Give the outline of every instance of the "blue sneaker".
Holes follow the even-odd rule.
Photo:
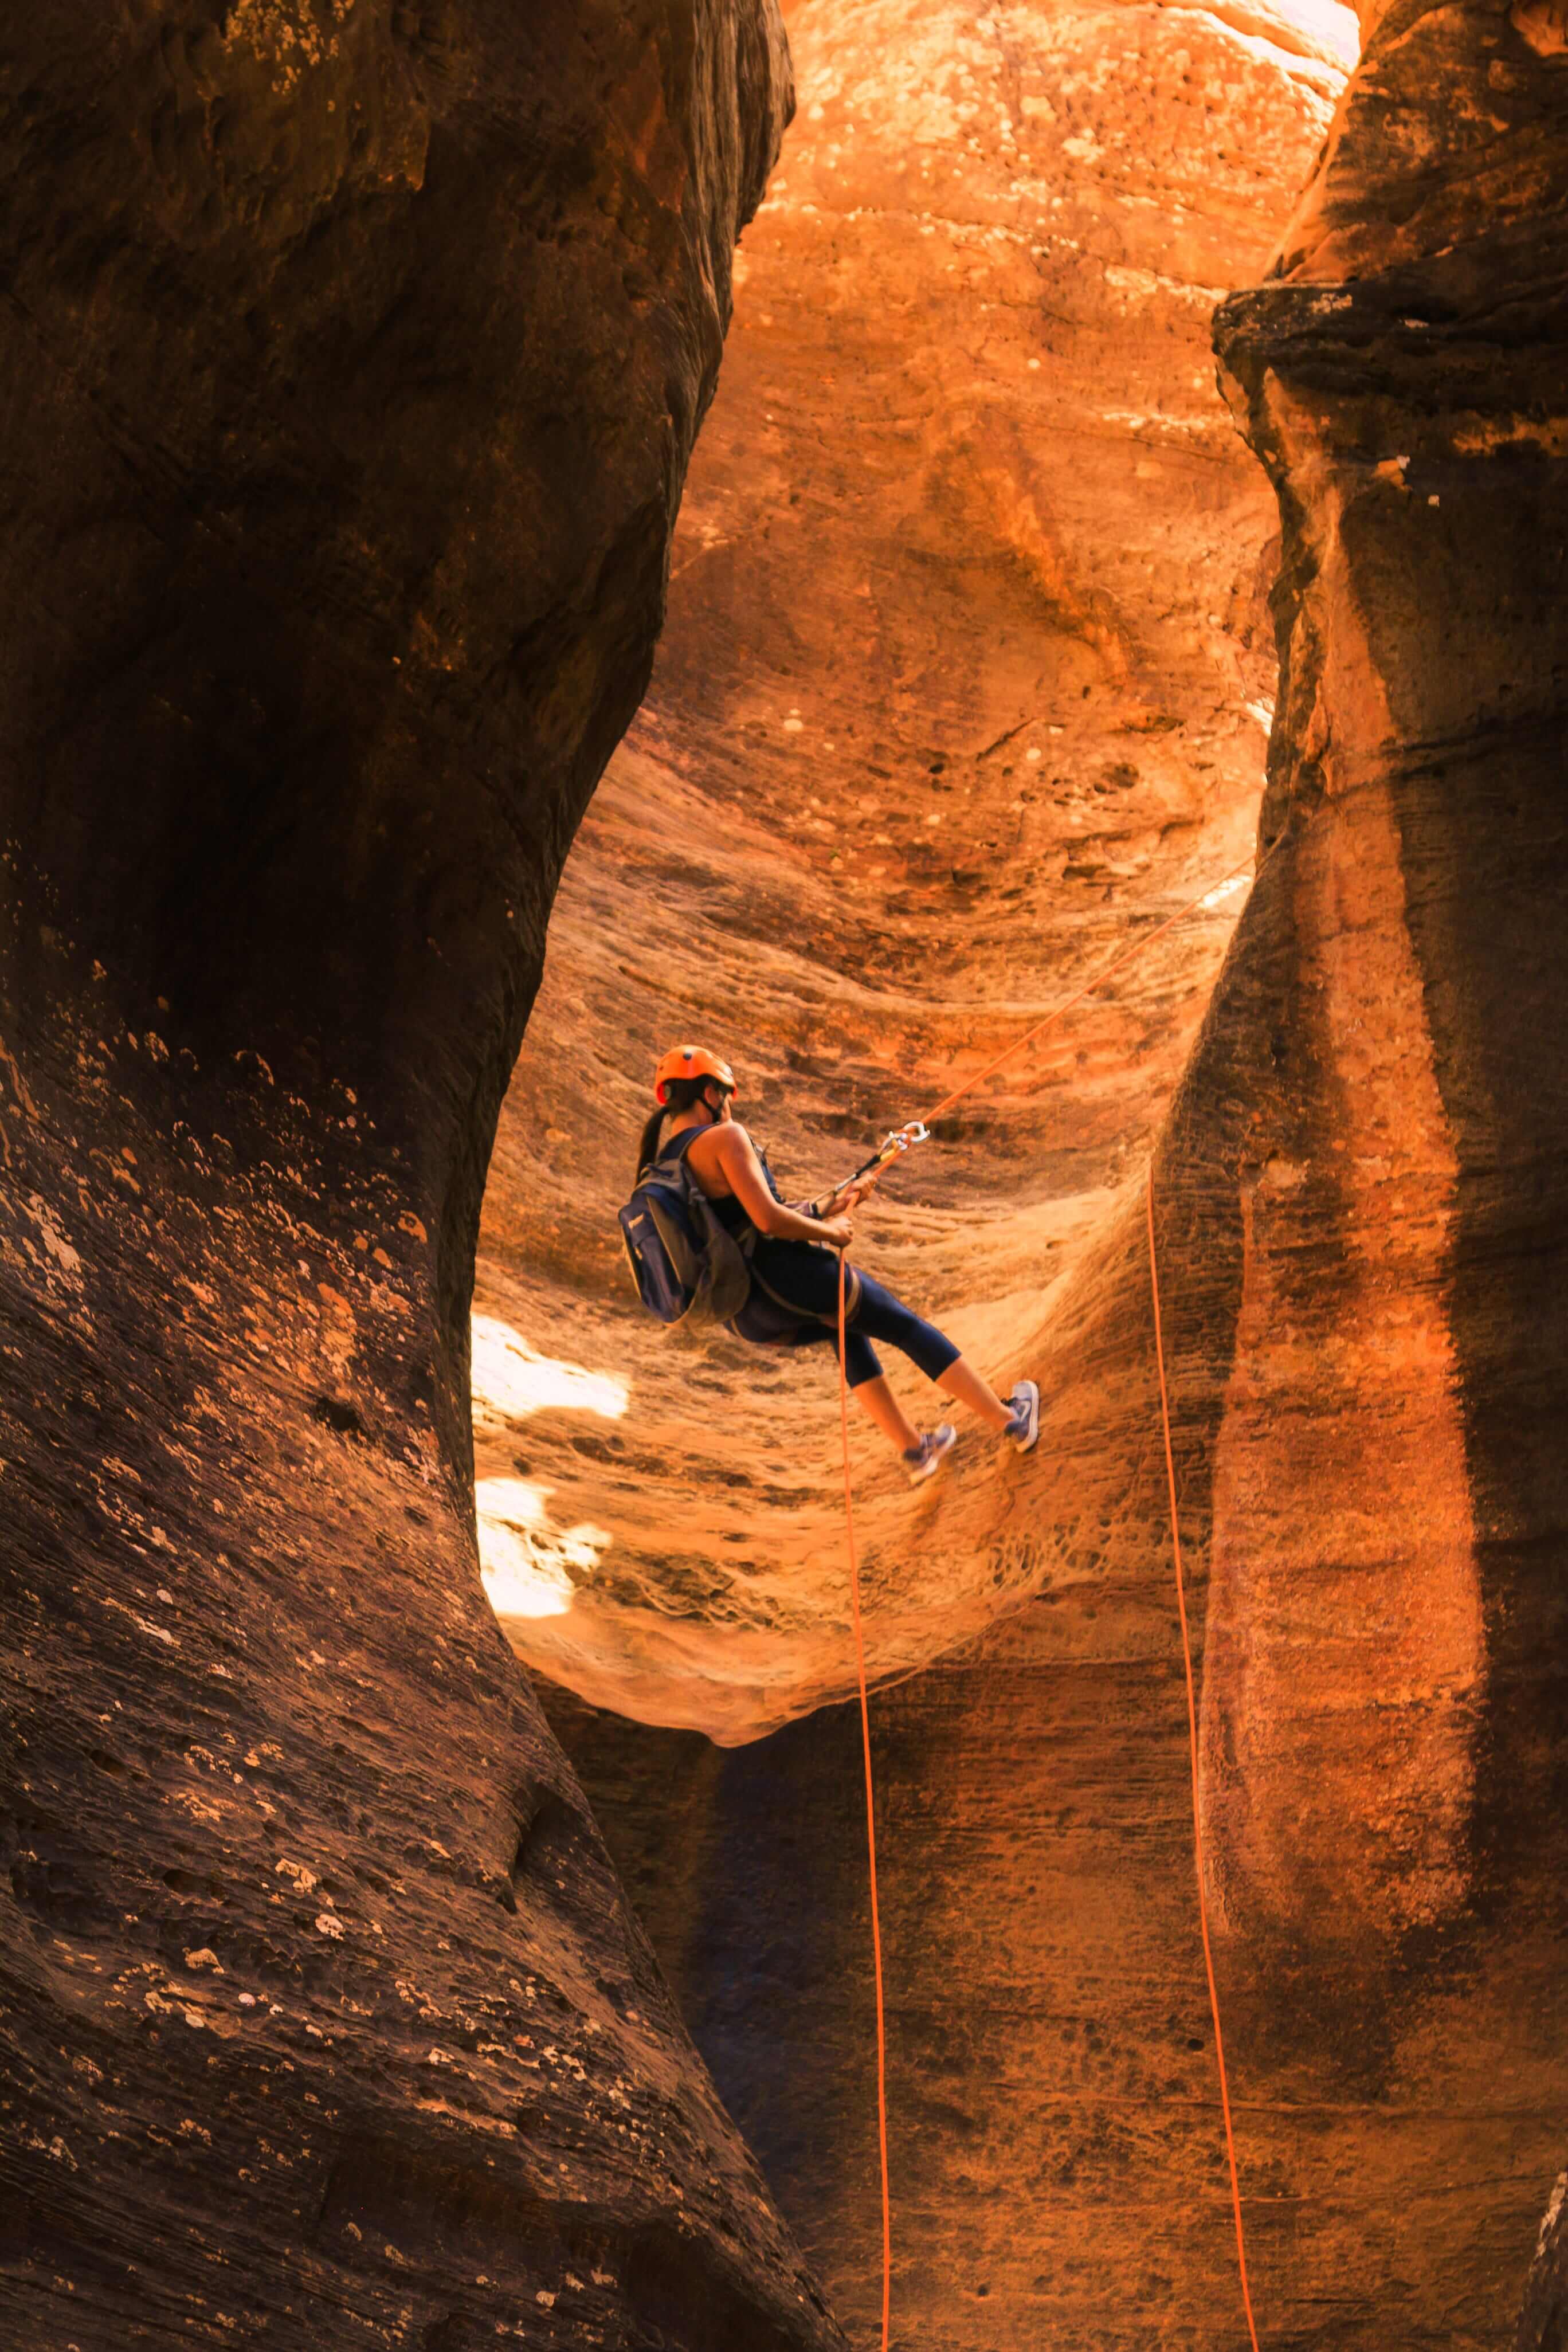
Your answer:
[[[910,1484],[920,1484],[933,1475],[956,1442],[956,1431],[951,1424],[942,1423],[936,1430],[922,1436],[916,1446],[904,1451],[903,1456]]]
[[[1009,1402],[1012,1411],[1005,1433],[1020,1454],[1026,1454],[1033,1449],[1038,1439],[1040,1402],[1038,1385],[1032,1381],[1026,1380],[1016,1384],[1010,1393]]]

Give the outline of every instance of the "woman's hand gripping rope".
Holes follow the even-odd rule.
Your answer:
[[[826,1223],[841,1221],[873,1190],[888,1170],[915,1144],[929,1139],[930,1128],[917,1119],[886,1136],[881,1145],[852,1175],[829,1193],[819,1195],[807,1205],[807,1213]],[[832,1246],[847,1247],[847,1240],[833,1243]]]

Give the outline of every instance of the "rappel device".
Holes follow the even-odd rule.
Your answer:
[[[882,1172],[913,1146],[930,1139],[930,1129],[921,1121],[916,1118],[887,1135],[879,1148],[851,1176],[837,1186],[817,1196],[810,1204],[814,1213],[821,1215],[831,1202],[858,1185],[877,1181]]]

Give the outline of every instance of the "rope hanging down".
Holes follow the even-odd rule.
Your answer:
[[[1171,1424],[1163,1351],[1155,1237],[1152,1162],[1147,1174],[1146,1197],[1150,1273],[1175,1580],[1184,1656],[1189,1739],[1194,1841],[1200,1927],[1215,2042],[1234,2216],[1240,2286],[1252,2352],[1259,2351],[1248,2283],[1241,2202],[1220,2015],[1206,1909],[1200,1798],[1199,1752],[1193,1661],[1184,1590]]]
[[[887,2103],[885,2007],[875,1843],[875,1801],[859,1578],[854,1531],[846,1349],[846,1259],[840,1255],[837,1323],[847,1551],[864,1763],[877,2033],[877,2076],[882,2229],[882,2299],[880,2352],[889,2352],[891,2240]],[[1171,1496],[1171,1509],[1187,1684],[1201,1924],[1219,2071],[1243,2296],[1253,2352],[1258,2351],[1247,2275],[1239,2191],[1206,1916],[1203,1906],[1203,1867],[1198,1811],[1196,1718],[1175,1512],[1175,1495],[1153,1251],[1152,1171],[1149,1196],[1151,1276],[1155,1284],[1155,1329]],[[926,1129],[987,1077],[1038,1038],[1193,912],[1214,900],[1253,866],[1251,856],[1129,945],[1088,982],[944,1097],[929,1115],[902,1132],[913,1140],[912,1129]]]
[[[848,1424],[848,1393],[846,1366],[846,1304],[847,1258],[839,1254],[837,1309],[841,1425],[847,1555],[864,1763],[877,2036],[877,2082],[879,2146],[883,2253],[882,2280],[881,2352],[888,2352],[890,2309],[891,2240],[886,2091],[886,2048],[884,1996],[876,1860],[874,1787],[869,1733],[868,1692],[858,1559],[854,1533]]]

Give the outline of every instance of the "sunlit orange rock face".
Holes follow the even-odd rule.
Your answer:
[[[565,1688],[547,1698],[719,2082],[850,2325],[873,2340],[879,2253],[867,1907],[829,1368],[665,1345],[635,1321],[608,1232],[655,1048],[699,1034],[738,1063],[747,1116],[798,1192],[927,1103],[1258,841],[1268,856],[1236,933],[1220,900],[981,1094],[864,1222],[858,1250],[1000,1376],[1033,1370],[1047,1398],[1040,1453],[1020,1465],[966,1431],[951,1473],[914,1496],[858,1434],[889,2007],[896,2329],[947,2352],[1243,2339],[1195,1907],[1186,1736],[1152,1343],[1142,1171],[1152,1152],[1182,1522],[1199,1648],[1199,1798],[1254,2296],[1265,2344],[1508,2344],[1562,2146],[1563,1899],[1552,1834],[1561,1776],[1564,1208],[1561,824],[1564,51],[1552,11],[1390,9],[1331,123],[1339,78],[1300,30],[1184,11],[796,11],[793,16],[803,117],[747,244],[737,333],[684,516],[661,668],[567,870],[537,1023],[509,1100],[481,1246],[479,1465],[493,1594],[516,1646]],[[1279,495],[1272,511],[1209,392],[1206,289],[1260,279],[1219,325],[1227,400]],[[1561,2251],[1549,2231],[1520,2341],[1561,2344]],[[1274,688],[1257,598],[1279,569],[1279,708],[1259,826],[1261,712]]]
[[[837,1412],[829,1363],[801,1370],[723,1341],[704,1359],[682,1353],[632,1314],[615,1224],[657,1052],[689,1031],[716,1039],[742,1074],[742,1110],[797,1194],[861,1158],[865,1140],[930,1106],[1139,934],[1249,858],[1273,697],[1271,501],[1218,396],[1207,336],[1217,292],[1257,276],[1325,129],[1343,68],[1291,21],[1150,8],[967,8],[802,6],[790,17],[802,111],[740,257],[736,325],[684,507],[655,689],[594,803],[553,919],[550,968],[503,1120],[488,1195],[477,1306],[477,1462],[498,1607],[526,1657],[591,1698],[742,1739],[845,1689],[848,1658],[836,1496],[823,1476]],[[867,1222],[866,1260],[1000,1373],[1053,1353],[1058,1423],[1104,1417],[1058,1294],[1110,1215],[1183,1066],[1240,898],[1222,896],[952,1121]],[[1100,1551],[1100,1507],[1057,1447],[1016,1475],[971,1436],[944,1490],[914,1499],[870,1444],[858,1454],[879,1670],[921,1663]],[[528,1349],[615,1379],[535,1412],[554,1377]]]
[[[1189,1082],[1192,1100],[1256,1095],[1241,1158],[1241,1297],[1214,1473],[1205,1780],[1238,2000],[1263,2059],[1365,2083],[1378,2127],[1396,2109],[1448,2120],[1436,2173],[1468,2201],[1463,2225],[1422,2228],[1449,2326],[1506,2343],[1553,2172],[1565,2068],[1552,2014],[1568,1919],[1543,1833],[1563,1765],[1561,1690],[1565,1141],[1556,956],[1566,881],[1554,801],[1563,698],[1562,317],[1568,130],[1561,21],[1527,9],[1391,10],[1380,20],[1313,182],[1283,237],[1275,282],[1226,306],[1217,338],[1237,415],[1276,483],[1285,520],[1281,698],[1261,835],[1271,853]],[[1534,2280],[1519,2341],[1560,2341],[1563,2306],[1550,2261]],[[1196,1118],[1171,1144],[1172,1176],[1214,1160]],[[1268,1033],[1275,1087],[1241,1074]]]

